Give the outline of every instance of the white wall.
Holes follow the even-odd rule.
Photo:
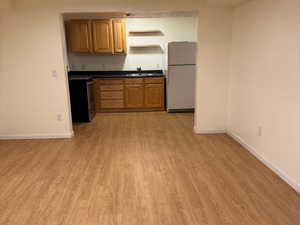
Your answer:
[[[59,14],[63,12],[79,11],[83,12],[108,11],[146,11],[150,9],[159,11],[168,10],[191,10],[200,9],[201,5],[198,1],[189,0],[185,1],[173,1],[171,5],[168,0],[152,1],[137,1],[128,3],[121,0],[112,1],[105,0],[97,1],[91,0],[81,1],[77,0],[69,1],[41,1],[31,0],[25,1],[15,0],[10,8],[5,10],[6,14],[4,21],[5,26],[1,28],[1,38],[3,38],[2,52],[3,58],[2,65],[0,89],[4,94],[0,96],[1,107],[0,130],[0,138],[55,136],[66,136],[71,135],[72,131],[70,120],[68,98],[68,90],[66,84],[66,77],[64,65],[63,49]],[[211,92],[205,93],[205,91],[215,87],[214,81],[218,86],[227,86],[225,81],[222,85],[223,80],[222,76],[227,77],[226,67],[223,74],[214,68],[219,67],[221,71],[228,57],[226,48],[219,48],[213,47],[228,38],[223,35],[219,38],[215,38],[218,33],[217,30],[224,26],[229,28],[229,20],[223,20],[223,11],[226,19],[229,12],[228,8],[220,9],[211,9],[201,8],[202,15],[198,21],[208,24],[210,19],[216,27],[200,26],[201,41],[211,44],[204,48],[199,62],[204,69],[196,74],[202,78],[198,80],[207,85],[206,89],[201,91],[203,97],[198,99],[197,106],[205,108],[205,113],[197,114],[197,126],[200,130],[204,123],[205,129],[219,127],[223,127],[224,121],[221,121],[219,112],[216,115],[216,106],[220,103],[221,113],[226,113],[222,111],[223,93],[217,91],[211,101],[201,102],[204,96],[211,96]],[[51,76],[51,70],[57,70],[58,74],[57,79]],[[214,17],[204,12],[208,10],[219,19],[215,21]],[[57,114],[62,114],[63,121],[57,121]],[[200,61],[208,57],[210,63]],[[226,31],[222,28],[221,34]],[[214,120],[215,114],[218,119]]]
[[[0,84],[3,83],[3,55],[4,51],[3,50],[3,35],[0,35]],[[2,2],[4,3],[0,5],[0,30],[2,30],[4,29],[3,20],[4,13],[7,6],[8,1],[6,0]],[[3,114],[4,116],[4,107],[1,107],[1,102],[0,105],[0,127],[1,125],[1,120]],[[3,89],[0,88],[0,99],[2,99],[4,98],[4,94]]]
[[[4,30],[1,36],[3,41],[2,50],[2,61],[1,82],[0,86],[1,92],[1,117],[0,134],[1,138],[38,137],[47,137],[56,136],[67,137],[72,135],[72,129],[70,121],[68,97],[68,89],[66,85],[66,79],[64,67],[63,55],[61,38],[60,21],[58,15],[45,10],[18,10],[18,8],[11,9],[3,19]],[[58,77],[54,79],[51,75],[51,70],[57,70]],[[57,121],[57,114],[61,114],[63,121]]]
[[[198,17],[169,17],[167,18],[131,18],[125,19],[127,29],[128,53],[127,55],[83,54],[68,53],[69,57],[70,68],[73,70],[136,70],[137,66],[142,66],[143,69],[153,70],[158,69],[165,69],[167,61],[166,62],[167,43],[173,41],[197,41],[197,27]],[[134,30],[158,30],[163,31],[161,35],[146,36],[128,35],[128,32]],[[135,50],[130,48],[130,45],[143,45],[146,44],[157,44],[161,45],[161,49],[156,48],[154,49],[141,49]]]
[[[231,30],[232,18],[232,9],[207,9],[201,11],[201,17],[199,21],[198,50],[198,71],[197,82],[196,105],[195,130],[198,133],[208,133],[225,132],[226,128],[227,113],[228,87],[230,67]]]
[[[256,0],[237,8],[234,14],[232,60],[232,74],[230,83],[228,131],[238,137],[246,144],[250,146],[254,152],[285,176],[291,184],[300,191],[300,12],[300,2],[292,0]],[[262,126],[262,136],[258,135],[258,126]]]

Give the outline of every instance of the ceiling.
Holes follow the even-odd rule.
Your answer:
[[[64,13],[64,20],[67,21],[74,19],[93,19],[114,18],[151,18],[172,17],[191,17],[198,16],[198,11],[177,11],[175,12],[136,12],[127,14],[126,12],[111,12],[83,13]]]
[[[189,17],[198,16],[199,14],[199,10],[195,10],[193,11],[143,11],[137,12],[139,11],[130,12],[132,11],[116,12],[96,12],[68,13],[64,13],[64,20],[66,21],[74,19],[92,19],[115,18],[147,18],[176,17]],[[221,7],[234,7],[239,5],[243,3],[251,1],[252,0],[198,0],[202,6]]]
[[[204,0],[207,5],[218,6],[235,6],[245,2],[249,1],[251,0]]]
[[[64,16],[64,20],[69,21],[67,20],[76,19],[90,19],[95,18],[93,19],[110,18],[149,18],[153,17],[157,18],[162,17],[177,17],[194,16],[198,16],[199,10],[194,10],[196,11],[167,11],[157,12],[153,11],[153,12],[149,11],[145,12],[131,12],[127,11],[121,12],[99,12],[91,13],[93,12],[85,13],[65,13]],[[234,7],[246,2],[253,1],[251,0],[194,0],[199,2],[201,6],[222,7]],[[127,13],[131,13],[127,15],[126,16]]]

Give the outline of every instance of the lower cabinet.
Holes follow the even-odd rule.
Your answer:
[[[125,107],[128,108],[142,108],[144,105],[144,89],[143,84],[126,84],[125,87]]]
[[[161,97],[164,96],[164,85],[162,84],[145,84],[145,89],[144,106],[147,108],[163,108],[164,106],[164,98]]]
[[[164,77],[157,77],[153,78],[125,78],[105,79],[107,78],[96,79],[94,92],[97,112],[122,111],[139,111],[160,110],[164,110],[164,94],[165,92]]]
[[[101,105],[100,110],[103,109],[115,109],[124,108],[124,102],[121,98],[121,100],[106,100],[102,99],[101,101]]]

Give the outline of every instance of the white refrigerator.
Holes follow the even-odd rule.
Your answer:
[[[194,110],[195,100],[196,61],[197,48],[197,44],[194,42],[170,42],[168,45],[168,60],[167,83],[167,112],[188,112]]]

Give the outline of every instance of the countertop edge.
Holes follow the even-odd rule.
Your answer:
[[[152,70],[150,71],[143,71],[137,76],[132,76],[129,74],[135,74],[138,72],[134,71],[70,71],[68,74],[68,79],[71,80],[88,80],[104,78],[134,78],[161,77],[165,77],[165,75],[162,70]]]

